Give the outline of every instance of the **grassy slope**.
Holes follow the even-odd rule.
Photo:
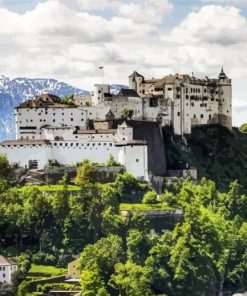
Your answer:
[[[53,266],[36,265],[34,263],[29,271],[29,273],[41,273],[53,276],[57,276],[62,275],[68,270],[61,268],[57,268]]]
[[[172,209],[162,204],[152,204],[154,205],[147,204],[143,204],[137,203],[139,204],[122,203],[121,205],[120,203],[120,209],[121,211],[128,210],[160,210],[167,210]]]
[[[230,182],[236,180],[247,190],[247,180],[246,176],[247,170],[247,134],[240,133],[236,128],[232,131],[217,125],[213,125],[211,126],[202,126],[193,128],[192,135],[187,138],[189,147],[186,148],[178,137],[171,137],[171,131],[168,129],[164,129],[164,139],[166,146],[166,150],[168,166],[169,167],[176,165],[179,160],[185,160],[189,162],[191,166],[198,167],[198,178],[205,177],[213,180],[216,182],[219,189],[224,190],[228,188]]]
[[[43,185],[41,186],[37,186],[40,190],[41,191],[62,191],[63,189],[63,185]],[[73,185],[68,185],[68,190],[71,191],[79,191],[81,187]],[[21,191],[25,190],[26,187],[28,187],[28,186],[24,186],[19,189]]]

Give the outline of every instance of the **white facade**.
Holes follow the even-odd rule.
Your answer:
[[[92,98],[92,105],[95,106],[96,106],[104,101],[105,95],[106,94],[110,93],[110,85],[108,84],[96,84],[94,87],[94,94]]]
[[[65,105],[64,108],[30,108],[15,108],[16,130],[16,139],[42,139],[42,128],[46,126],[59,127],[73,127],[77,126],[81,128],[86,128],[87,120],[87,112],[76,107],[72,108],[67,108]]]
[[[12,283],[12,279],[13,275],[17,270],[17,264],[13,262],[13,261],[6,258],[0,255],[0,283],[5,284],[10,284]]]
[[[217,123],[230,129],[232,128],[232,92],[231,81],[222,70],[217,79],[210,79],[207,77],[204,79],[199,79],[192,76],[179,74],[167,76],[161,79],[156,79],[146,80],[143,76],[136,72],[129,76],[129,87],[135,90],[144,100],[143,109],[143,118],[147,120],[160,120],[163,126],[168,125],[172,125],[174,129],[175,134],[181,135],[186,134],[190,134],[193,126],[213,123]]]
[[[44,129],[43,134],[46,140],[31,140],[21,139],[14,141],[5,141],[0,146],[0,154],[6,155],[10,163],[18,164],[20,167],[29,168],[33,167],[34,162],[36,168],[43,169],[48,164],[49,160],[56,161],[61,164],[66,165],[74,165],[84,160],[89,160],[100,163],[105,163],[111,155],[120,163],[125,166],[127,171],[131,172],[135,176],[144,180],[148,180],[147,153],[147,146],[145,142],[133,140],[133,129],[123,124],[116,130],[78,130],[74,135],[73,129],[65,128],[54,129],[50,128]]]

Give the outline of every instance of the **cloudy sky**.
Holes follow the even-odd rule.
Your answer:
[[[105,82],[128,84],[127,77],[135,69],[149,78],[162,76],[174,73],[193,73],[198,77],[206,76],[217,77],[222,64],[227,75],[233,79],[234,124],[238,125],[247,120],[247,0],[115,0],[0,0],[0,72],[12,78],[19,76],[55,78],[85,89],[92,89],[94,83],[101,82],[99,66],[104,65],[105,71]]]

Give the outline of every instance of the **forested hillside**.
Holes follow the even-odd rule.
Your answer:
[[[179,296],[204,295],[228,295],[237,291],[245,291],[247,287],[247,197],[237,182],[230,184],[228,190],[224,193],[218,191],[214,182],[203,178],[197,185],[188,180],[175,179],[173,185],[159,197],[145,183],[141,183],[128,173],[120,174],[113,183],[99,184],[95,178],[95,165],[89,162],[81,163],[75,180],[77,187],[68,186],[65,175],[56,191],[52,190],[48,195],[46,186],[44,194],[42,187],[31,186],[13,189],[6,178],[9,168],[5,158],[1,156],[0,167],[0,253],[6,256],[18,257],[19,269],[15,283],[8,295],[44,295],[34,290],[35,284],[27,273],[33,263],[61,267],[66,267],[65,255],[80,254],[79,269],[81,280],[80,284],[83,296],[108,295],[144,296],[159,295]],[[169,209],[182,208],[184,212],[184,221],[175,225],[171,231],[167,231],[167,225],[161,225],[159,233],[153,233],[145,211],[138,211],[129,216],[123,216],[120,210],[126,194],[133,197],[129,204],[136,203],[136,196],[142,193],[144,206],[150,209],[165,208]],[[39,291],[55,288],[69,288],[64,283],[38,285]]]
[[[197,167],[199,178],[205,177],[214,180],[219,190],[227,190],[230,182],[237,180],[243,187],[246,193],[247,191],[247,180],[246,176],[247,170],[247,134],[241,132],[236,128],[231,131],[219,125],[214,125],[210,126],[200,126],[192,128],[192,134],[186,137],[187,146],[180,137],[173,136],[171,128],[164,128],[163,132],[166,149],[168,167],[174,167],[178,166],[180,160],[187,161],[192,166]]]

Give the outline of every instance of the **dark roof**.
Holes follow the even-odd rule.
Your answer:
[[[142,77],[144,80],[144,76],[143,76],[136,71],[135,71],[128,77]]]
[[[223,69],[223,66],[221,70],[221,71],[218,77],[220,78],[218,79],[225,79],[226,77],[226,75]]]
[[[140,97],[137,92],[133,89],[121,89],[117,95],[119,96],[130,97]]]
[[[34,140],[24,139],[20,139],[18,140],[10,140],[4,141],[0,144],[1,146],[6,145],[49,145],[52,143],[48,140]]]
[[[25,108],[67,108],[74,107],[74,104],[73,106],[71,105],[61,103],[61,99],[58,96],[50,94],[43,94],[36,96],[34,99],[30,100],[28,100],[22,103],[17,107],[14,109]]]
[[[136,146],[145,145],[147,144],[146,141],[140,140],[130,140],[128,141],[120,141],[115,143],[115,146],[129,146],[131,145]]]
[[[77,134],[114,134],[118,131],[115,129],[100,129],[96,130],[77,130]]]

